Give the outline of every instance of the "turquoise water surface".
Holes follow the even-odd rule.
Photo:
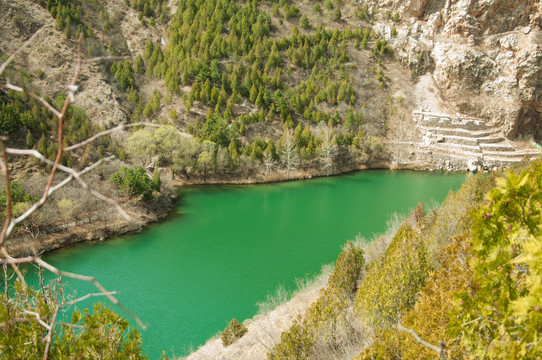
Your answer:
[[[262,301],[280,285],[293,290],[296,279],[317,273],[323,264],[334,262],[346,241],[353,240],[358,233],[367,238],[384,231],[387,218],[394,212],[408,213],[420,200],[427,204],[441,203],[450,189],[457,190],[466,178],[466,174],[410,172],[368,171],[343,176],[265,185],[243,186],[214,186],[183,189],[177,212],[161,223],[150,227],[141,233],[113,239],[100,243],[80,245],[46,255],[45,260],[64,270],[95,276],[107,289],[120,291],[119,300],[149,325],[143,333],[143,346],[151,358],[158,358],[163,349],[170,355],[186,355],[191,346],[197,347],[226,326],[226,322],[234,318],[241,321],[256,315],[258,302]],[[95,290],[89,283],[70,280],[70,285],[80,295]],[[93,298],[79,307],[92,307]]]

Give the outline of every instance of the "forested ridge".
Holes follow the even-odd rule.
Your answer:
[[[135,92],[133,75],[139,73],[149,77],[163,78],[169,96],[180,95],[188,113],[193,112],[197,115],[194,122],[188,124],[186,130],[202,142],[208,141],[213,144],[212,151],[193,148],[179,152],[174,169],[181,169],[188,179],[187,167],[194,174],[199,170],[207,177],[208,169],[220,174],[253,171],[263,166],[267,174],[272,167],[283,165],[290,172],[291,168],[323,168],[330,171],[341,162],[349,161],[367,164],[385,159],[386,155],[381,138],[373,136],[385,134],[378,124],[367,137],[364,132],[367,126],[352,78],[354,66],[347,53],[354,50],[360,52],[372,45],[371,56],[376,79],[385,87],[382,60],[392,52],[385,40],[380,40],[369,25],[355,29],[348,27],[338,17],[327,27],[311,25],[306,15],[301,15],[298,6],[285,2],[188,1],[180,3],[168,26],[166,46],[148,39],[143,54],[130,63],[113,64],[111,70],[121,87],[128,92],[135,105],[132,121],[153,117],[159,110],[164,95],[155,89],[145,106]],[[180,117],[174,110],[167,114],[174,123]],[[316,6],[311,17],[325,15]],[[211,155],[211,166],[206,166],[206,153]],[[329,2],[326,6],[330,9],[340,5]],[[257,134],[252,129],[261,123]],[[294,139],[288,139],[290,131]]]

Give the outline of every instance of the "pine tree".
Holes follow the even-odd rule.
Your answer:
[[[46,157],[47,157],[48,142],[47,139],[43,133],[37,145],[37,151],[39,152]]]
[[[302,15],[304,16],[301,16],[299,26],[304,29],[308,29],[310,28],[310,24],[307,16],[306,15]]]
[[[134,70],[136,74],[143,74],[144,72],[144,61],[141,55],[139,54],[135,57],[134,62]]]
[[[161,183],[160,174],[158,167],[156,166],[154,169],[153,174],[152,187],[154,191],[160,192],[161,187]]]
[[[35,142],[34,138],[31,133],[29,129],[27,132],[26,139],[26,145],[28,149],[32,149],[35,144]]]
[[[263,95],[264,91],[262,91],[263,87],[260,87],[260,91],[259,91],[256,99],[255,104],[258,108],[263,108],[264,104]]]
[[[251,102],[255,103],[258,95],[258,89],[256,88],[256,84],[253,83],[251,88],[250,91],[250,98],[249,96]]]
[[[342,17],[342,14],[339,7],[337,7],[333,12],[331,15],[331,20],[338,22],[341,21]]]

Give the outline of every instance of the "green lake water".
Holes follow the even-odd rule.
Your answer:
[[[334,262],[346,241],[354,239],[358,233],[367,238],[384,231],[387,219],[393,212],[406,213],[420,201],[430,205],[442,202],[449,190],[457,190],[466,178],[466,174],[375,171],[367,171],[344,176],[266,185],[242,186],[218,186],[184,189],[175,214],[162,223],[154,225],[140,233],[108,240],[102,243],[85,244],[45,255],[45,260],[64,270],[95,276],[107,289],[120,291],[119,300],[148,324],[148,330],[143,331],[143,344],[151,359],[157,359],[163,349],[169,354],[186,355],[191,346],[195,348],[226,326],[226,322],[234,318],[242,321],[255,315],[261,302],[280,285],[290,290],[295,288],[295,279],[313,275],[319,272],[323,264]],[[79,295],[97,291],[87,283],[70,280],[70,285]],[[79,304],[79,308],[92,306],[91,300]]]

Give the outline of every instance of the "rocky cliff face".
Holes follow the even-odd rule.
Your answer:
[[[542,105],[542,45],[541,16],[542,2],[533,0],[399,0],[369,1],[373,11],[399,13],[402,17],[402,23],[397,25],[398,37],[391,37],[391,24],[378,25],[396,49],[401,59],[411,67],[416,75],[430,73],[440,91],[435,96],[448,107],[447,111],[453,114],[460,113],[480,118],[502,127],[505,134],[511,138],[530,136],[542,139],[542,123],[541,119]],[[431,108],[431,104],[424,103],[427,111],[442,111],[443,109]]]

